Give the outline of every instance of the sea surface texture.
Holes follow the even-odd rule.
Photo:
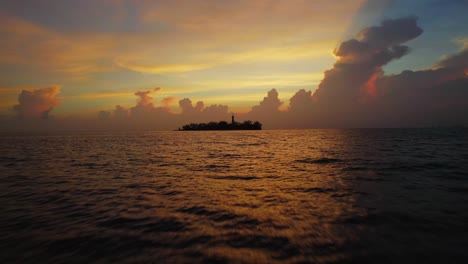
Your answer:
[[[184,132],[94,133],[51,135],[1,136],[0,144],[0,263],[110,263],[117,262],[140,263],[468,263],[468,129],[353,129],[349,130],[315,130]]]

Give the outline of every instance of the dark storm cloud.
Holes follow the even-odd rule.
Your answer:
[[[468,79],[463,70],[454,63],[449,67],[417,71],[405,71],[397,75],[385,76],[377,80],[376,85],[379,91],[379,96],[378,105],[374,108],[379,110],[382,118],[387,117],[387,122],[401,123],[408,125],[420,126],[457,125],[466,125],[468,120],[465,114],[468,109]]]
[[[423,30],[417,26],[415,17],[403,18],[383,21],[380,26],[370,27],[363,30],[358,34],[358,38],[349,40],[342,43],[334,52],[338,59],[333,68],[325,72],[325,77],[320,84],[314,96],[319,103],[331,103],[327,101],[341,101],[352,102],[361,99],[365,92],[372,93],[371,88],[365,86],[371,77],[383,74],[382,67],[392,60],[400,58],[409,52],[409,47],[400,44],[419,36]]]
[[[405,17],[407,18],[391,19],[383,21],[380,26],[375,26],[367,28],[361,31],[358,35],[358,40],[362,43],[364,43],[375,49],[385,49],[389,47],[397,46],[403,43],[415,38],[420,35],[423,31],[417,24],[417,17]]]
[[[445,68],[455,68],[463,70],[467,70],[468,68],[468,45],[465,45],[465,46],[462,51],[456,54],[449,56],[446,57],[436,64],[436,67]]]
[[[462,114],[468,110],[468,81],[466,72],[468,68],[468,59],[466,45],[460,52],[446,57],[436,64],[434,69],[415,71],[404,71],[399,74],[385,76],[382,67],[391,61],[400,58],[409,52],[409,48],[401,44],[418,36],[423,31],[416,25],[416,17],[407,18],[384,21],[381,26],[367,28],[360,32],[358,38],[343,42],[334,53],[339,57],[333,68],[325,72],[325,76],[310,101],[305,91],[300,91],[291,98],[289,120],[296,121],[295,127],[307,123],[307,127],[364,127],[458,125],[464,125],[468,124],[468,118]],[[302,119],[299,115],[308,116]]]
[[[410,50],[404,43],[419,36],[422,32],[415,17],[385,20],[380,26],[370,27],[361,31],[356,38],[343,42],[334,52],[338,58],[333,67],[325,72],[325,76],[315,92],[300,90],[291,97],[288,111],[276,115],[276,120],[268,122],[274,127],[285,128],[318,127],[383,127],[406,126],[468,125],[468,117],[464,114],[468,109],[468,54],[466,46],[458,53],[445,57],[432,69],[417,71],[404,71],[400,74],[385,76],[383,66],[408,54]],[[251,113],[263,109],[263,116],[275,113],[278,102],[270,109],[261,108],[270,101],[279,102],[270,98],[279,98],[275,90],[273,96],[268,96],[257,106],[253,107]]]

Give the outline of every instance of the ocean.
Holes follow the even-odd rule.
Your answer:
[[[187,131],[108,133],[75,133],[40,135],[5,135],[0,138],[0,263],[327,263],[468,263],[468,129],[429,128],[423,129],[278,130],[248,131]]]

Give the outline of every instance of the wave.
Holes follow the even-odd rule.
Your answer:
[[[261,177],[251,176],[208,176],[208,178],[220,180],[247,180],[245,181],[256,180],[260,178]]]
[[[295,160],[295,162],[313,164],[328,164],[333,163],[342,162],[342,160],[333,158],[315,158],[317,159],[311,158],[307,158],[305,159],[301,159]]]

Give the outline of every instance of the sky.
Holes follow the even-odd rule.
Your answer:
[[[226,1],[202,0],[140,1],[118,0],[55,0],[33,1],[0,0],[0,114],[3,130],[18,128],[26,130],[49,128],[54,129],[170,129],[189,121],[203,121],[218,118],[229,120],[232,112],[242,119],[258,119],[269,128],[360,127],[468,125],[463,113],[467,109],[468,35],[468,2],[464,0],[370,0],[234,0]]]

